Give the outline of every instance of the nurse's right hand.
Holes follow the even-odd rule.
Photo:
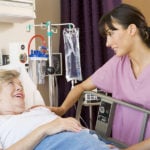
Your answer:
[[[60,116],[63,116],[65,113],[65,109],[64,111],[63,107],[50,107],[50,110]]]

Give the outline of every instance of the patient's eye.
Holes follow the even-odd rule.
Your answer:
[[[9,85],[13,85],[15,83],[13,81],[9,81],[8,84]]]
[[[15,85],[15,82],[12,80],[10,80],[6,83],[9,85]]]
[[[9,80],[7,83],[8,86],[13,87],[19,86],[22,90],[24,89],[22,83],[20,81],[16,80]]]

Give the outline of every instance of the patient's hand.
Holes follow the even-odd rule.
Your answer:
[[[50,109],[51,111],[56,113],[57,115],[61,116],[65,114],[65,110],[61,107],[50,107]]]
[[[62,118],[60,117],[58,118],[53,121],[42,126],[40,127],[44,127],[46,132],[44,132],[48,135],[50,135],[63,131],[67,131],[78,132],[82,130],[82,127],[79,121],[78,121],[74,118],[70,117],[66,118]]]
[[[108,145],[109,149],[112,150],[120,150],[122,149],[118,149],[116,146],[112,145]]]

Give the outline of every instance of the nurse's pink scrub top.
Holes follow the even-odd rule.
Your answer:
[[[113,56],[110,60],[95,72],[91,77],[93,83],[96,87],[105,91],[106,92],[112,93],[112,97],[118,99],[137,104],[150,109],[150,65],[144,68],[144,69],[140,75],[136,79],[135,77],[132,70],[130,61],[128,57],[128,56],[119,57],[115,56]],[[134,144],[139,142],[138,141],[142,124],[143,115],[142,113],[135,110],[133,110],[124,106],[117,105],[113,124],[112,134],[113,138],[117,139],[129,145],[130,145]],[[147,126],[145,138],[150,137],[150,118]]]

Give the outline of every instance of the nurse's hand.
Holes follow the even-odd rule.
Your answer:
[[[60,116],[63,116],[65,113],[65,109],[64,111],[63,107],[50,107],[50,110]]]

